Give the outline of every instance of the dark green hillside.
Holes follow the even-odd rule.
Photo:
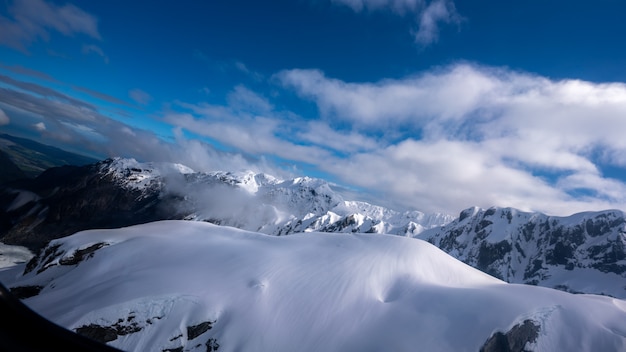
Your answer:
[[[6,134],[0,134],[0,151],[5,152],[11,162],[19,168],[25,176],[31,178],[35,177],[45,170],[52,167],[67,165],[75,165],[80,166],[97,162],[97,160],[92,158],[62,150],[58,148],[36,142],[32,140],[13,136]],[[9,175],[5,175],[7,169],[2,166],[2,176],[0,176],[0,180]]]
[[[0,173],[0,184],[2,184],[11,181],[22,179],[26,177],[24,173],[11,159],[4,151],[0,150],[0,170],[2,170]]]

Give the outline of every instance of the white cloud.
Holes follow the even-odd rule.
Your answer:
[[[443,210],[448,212],[472,205],[489,206],[494,205],[511,206],[560,214],[611,207],[626,209],[626,185],[621,181],[606,178],[601,173],[603,162],[618,167],[625,167],[626,141],[622,135],[626,128],[626,85],[621,83],[600,84],[575,80],[553,80],[529,74],[466,64],[458,64],[399,80],[388,80],[372,83],[350,83],[326,77],[322,72],[314,70],[285,70],[276,76],[282,84],[316,103],[323,118],[328,121],[340,120],[350,124],[364,135],[381,129],[406,136],[399,142],[380,140],[378,148],[350,154],[347,161],[322,164],[326,171],[340,176],[346,183],[379,190],[400,203],[426,210]]]
[[[253,156],[271,155],[289,160],[315,164],[321,160],[328,159],[332,156],[327,150],[313,145],[302,145],[288,140],[285,136],[291,133],[292,126],[274,117],[266,117],[250,115],[237,111],[232,111],[227,108],[205,104],[198,106],[187,105],[188,108],[194,109],[195,116],[191,114],[170,114],[165,117],[166,121],[176,127],[182,128],[195,134],[211,138],[221,144],[229,146],[237,150]]]
[[[124,134],[125,134],[131,137],[135,137],[137,136],[135,132],[130,128],[127,126],[122,126],[121,128],[120,126],[120,131]]]
[[[244,111],[259,114],[264,114],[270,112],[273,108],[272,104],[265,98],[243,86],[240,85],[235,87],[233,91],[228,96],[228,102],[230,107]]]
[[[418,26],[418,30],[414,34],[416,43],[426,46],[437,41],[439,37],[439,27],[442,23],[447,24],[453,23],[458,25],[461,21],[461,17],[457,12],[453,1],[449,0],[436,0],[432,1],[422,0],[332,0],[333,2],[345,5],[351,8],[356,12],[360,12],[366,10],[372,11],[389,10],[399,15],[410,15],[415,16],[415,20]]]
[[[50,31],[55,31],[67,36],[78,34],[84,34],[95,39],[100,39],[96,17],[71,4],[59,5],[41,0],[15,0],[7,6],[10,18],[0,16],[0,44],[8,46],[25,52],[27,47],[34,41],[38,39],[48,41],[50,37]]]
[[[10,123],[10,119],[6,113],[1,109],[0,110],[0,126],[5,125],[11,124]]]
[[[103,115],[93,106],[43,87],[5,80],[11,88],[0,88],[0,103],[32,117],[26,123],[15,117],[10,122],[38,128],[47,135],[110,156],[130,156],[145,160],[181,162],[199,171],[252,169],[280,176],[288,167],[310,168],[335,177],[334,181],[374,192],[373,201],[422,210],[455,213],[468,206],[508,206],[562,215],[579,211],[612,208],[626,209],[626,183],[601,174],[607,164],[614,168],[626,168],[626,139],[622,137],[626,124],[626,85],[619,83],[594,83],[575,80],[553,80],[530,74],[467,64],[457,64],[401,79],[364,83],[352,83],[330,78],[316,70],[291,70],[278,73],[276,81],[318,105],[320,118],[306,119],[290,111],[283,110],[269,98],[244,86],[237,86],[227,95],[225,104],[189,103],[175,102],[162,119],[175,129],[175,143],[168,143],[151,132],[134,128]],[[188,135],[204,136],[216,146],[192,139]]]
[[[441,140],[434,142],[410,140],[369,153],[357,154],[328,170],[339,175],[345,180],[362,187],[377,190],[399,204],[429,211],[437,211],[450,212],[474,205],[486,207],[495,205],[516,207],[528,210],[533,209],[538,210],[537,200],[558,200],[567,198],[566,194],[553,188],[538,178],[533,177],[530,173],[508,166],[493,158],[479,143]],[[553,203],[545,209],[539,209],[553,211]]]
[[[41,122],[33,124],[33,126],[37,131],[42,132],[47,130],[46,126],[44,122]]]
[[[422,45],[428,45],[438,40],[439,36],[439,27],[440,23],[460,23],[460,17],[457,13],[453,2],[446,0],[435,0],[430,3],[420,15],[419,28],[415,35],[415,41]]]
[[[176,161],[192,168],[198,171],[214,171],[218,170],[231,171],[250,170],[256,172],[261,172],[280,177],[294,177],[289,172],[270,163],[262,156],[255,159],[244,157],[241,153],[225,152],[217,150],[205,143],[198,140],[184,138],[182,128],[178,127],[173,130],[176,140],[173,154]]]
[[[338,131],[332,128],[326,123],[319,121],[310,121],[303,125],[304,130],[297,132],[297,139],[307,142],[342,153],[354,153],[356,152],[379,149],[380,143],[375,139],[366,135],[353,131]]]
[[[429,73],[401,80],[386,80],[376,83],[349,83],[326,77],[322,72],[315,70],[291,70],[279,72],[276,76],[285,86],[295,89],[299,94],[315,101],[324,115],[370,126],[393,123],[419,123],[434,119],[457,119],[464,118],[466,113],[479,107],[483,101],[489,100],[491,94],[498,91],[502,83],[470,66],[462,65],[441,72]]]

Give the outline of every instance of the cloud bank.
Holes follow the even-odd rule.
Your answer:
[[[318,70],[292,70],[280,72],[277,76],[284,85],[316,103],[324,121],[341,120],[366,134],[382,127],[402,135],[400,142],[392,142],[372,152],[352,154],[347,160],[345,169],[333,168],[332,172],[349,182],[373,189],[388,190],[390,195],[406,204],[423,204],[433,210],[447,210],[474,203],[483,206],[498,205],[563,214],[592,208],[625,207],[624,183],[602,176],[602,165],[625,168],[626,142],[619,136],[626,128],[626,85],[619,83],[599,84],[577,80],[556,81],[530,74],[468,64],[457,64],[399,80],[389,80],[373,83],[349,83],[327,77]],[[362,171],[357,175],[344,171],[357,167]]]
[[[305,169],[329,176],[333,181],[368,192],[370,201],[397,207],[454,214],[469,206],[508,206],[560,215],[581,211],[613,208],[626,209],[626,184],[610,176],[607,170],[624,170],[626,166],[626,141],[622,135],[626,127],[626,85],[621,83],[595,83],[578,80],[555,80],[527,73],[466,63],[458,63],[398,79],[355,83],[328,77],[320,70],[300,69],[280,71],[269,79],[273,94],[268,96],[241,85],[235,86],[222,103],[173,101],[160,113],[152,113],[154,121],[168,126],[174,136],[169,139],[112,118],[93,105],[46,87],[0,76],[6,88],[0,87],[0,106],[11,118],[11,125],[20,120],[49,138],[108,156],[127,156],[145,160],[181,162],[199,171],[250,169],[280,176],[303,174]],[[312,102],[317,109],[314,116],[301,117],[298,107]],[[285,105],[280,95],[296,95],[297,105]],[[136,93],[135,99],[139,104],[145,96]]]

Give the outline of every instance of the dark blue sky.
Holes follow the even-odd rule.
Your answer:
[[[85,1],[7,0],[0,5],[0,129],[99,157],[118,155],[140,159],[179,161],[201,170],[248,168],[286,176],[306,174],[321,177],[363,191],[366,199],[381,197],[396,206],[453,213],[470,205],[502,205],[562,214],[579,210],[611,207],[624,208],[626,201],[626,143],[619,141],[626,126],[626,50],[620,41],[626,34],[624,1],[521,1],[419,0],[133,1]]]

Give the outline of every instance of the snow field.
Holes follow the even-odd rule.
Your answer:
[[[114,230],[89,230],[53,242],[61,255],[38,275],[36,270],[22,276],[20,266],[0,272],[0,280],[8,286],[40,285],[45,286],[39,295],[26,299],[25,303],[44,316],[70,329],[91,324],[110,325],[130,317],[142,327],[141,331],[121,336],[109,344],[127,351],[155,351],[182,346],[191,350],[211,338],[217,339],[221,351],[476,351],[494,331],[506,331],[525,319],[533,319],[541,324],[540,336],[533,346],[536,350],[623,351],[626,347],[626,304],[622,300],[592,295],[576,295],[540,287],[506,284],[460,262],[424,241],[388,235],[360,235],[308,233],[277,237],[199,222],[164,221]],[[98,243],[108,243],[76,265],[55,265],[72,256],[77,249],[87,248]],[[190,338],[186,328],[207,321],[215,322],[201,337]]]

